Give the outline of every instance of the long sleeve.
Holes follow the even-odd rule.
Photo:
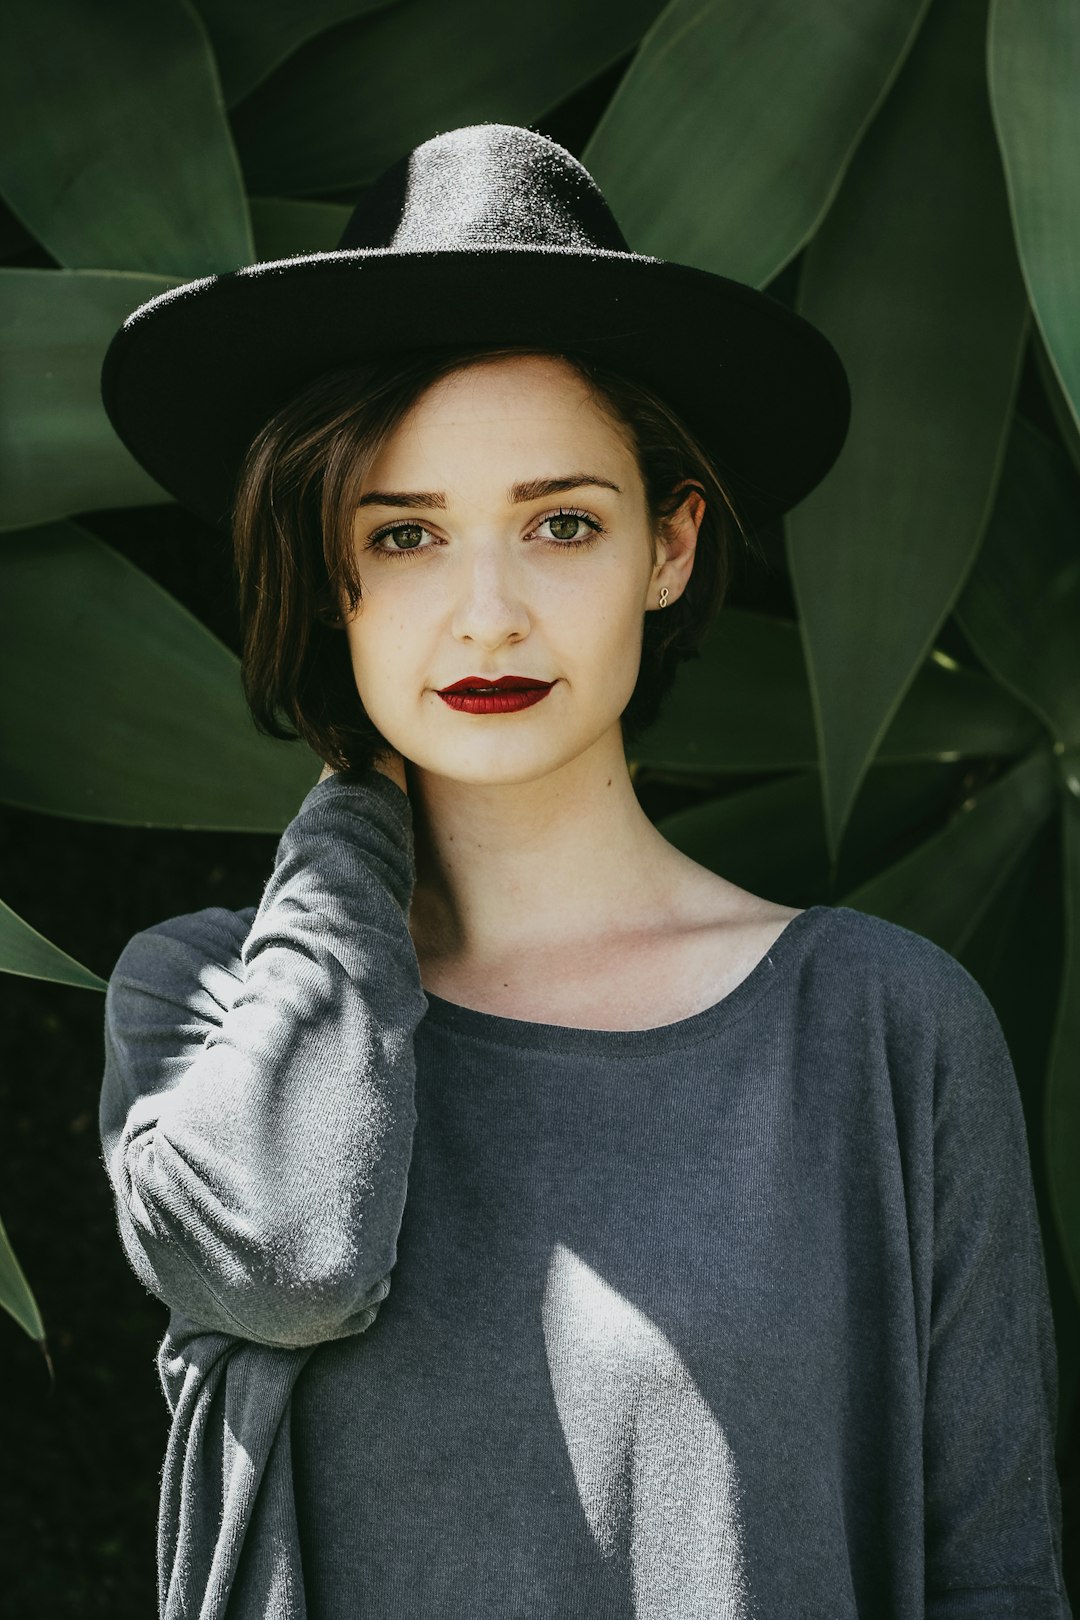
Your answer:
[[[992,1006],[976,981],[957,965],[939,988],[940,1030],[934,1097],[934,1262],[924,1438],[926,1505],[927,1620],[979,1620],[990,1615],[1019,1620],[1068,1620],[1071,1612],[1061,1579],[1061,1503],[1054,1454],[1057,1401],[1057,1369],[1053,1327],[1022,1107],[1008,1046]]]
[[[427,1007],[406,917],[415,876],[411,811],[406,793],[373,769],[356,785],[331,776],[311,789],[279,840],[273,868],[254,914],[213,907],[156,925],[133,936],[118,958],[105,997],[105,1065],[99,1119],[104,1164],[113,1187],[121,1241],[135,1272],[151,1292],[198,1325],[282,1348],[309,1345],[363,1331],[386,1295],[402,1218],[416,1116],[413,1034]]]

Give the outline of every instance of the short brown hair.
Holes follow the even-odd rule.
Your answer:
[[[304,386],[266,422],[252,443],[239,474],[232,508],[233,558],[242,634],[241,685],[258,731],[282,740],[303,740],[334,769],[353,781],[391,746],[367,717],[357,690],[344,628],[343,603],[354,613],[363,593],[356,569],[352,522],[363,478],[386,439],[429,384],[471,363],[512,355],[547,355],[566,360],[578,370],[599,406],[623,429],[636,453],[654,534],[682,503],[689,485],[698,486],[706,503],[688,587],[668,609],[645,613],[639,676],[621,719],[625,749],[655,720],[681,660],[694,654],[727,595],[736,538],[748,538],[715,463],[673,410],[654,391],[584,354],[518,345],[440,348],[337,369]]]

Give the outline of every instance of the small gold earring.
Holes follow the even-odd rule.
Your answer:
[[[659,606],[662,608],[667,605],[668,589],[666,586],[661,588],[659,596]]]

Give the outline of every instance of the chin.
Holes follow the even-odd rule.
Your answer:
[[[565,731],[555,727],[554,735],[510,738],[508,729],[499,737],[469,739],[434,750],[426,749],[419,755],[410,755],[422,771],[464,784],[512,786],[540,782],[568,767],[602,744],[608,727],[579,739],[567,736]]]
[[[471,785],[508,786],[543,780],[559,767],[559,762],[552,764],[528,764],[524,762],[490,761],[463,761],[459,758],[440,765],[420,768],[445,779]]]

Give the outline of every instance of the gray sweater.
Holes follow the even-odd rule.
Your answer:
[[[312,788],[283,834],[258,908],[209,908],[144,929],[123,948],[107,990],[100,1130],[123,1247],[138,1277],[171,1311],[157,1363],[172,1422],[161,1484],[157,1570],[161,1620],[947,1620],[1070,1620],[1061,1577],[1054,1340],[1022,1112],[1008,1049],[989,1000],[957,960],[921,935],[847,907],[812,906],[792,920],[754,971],[712,1008],[656,1029],[593,1032],[463,1009],[423,990],[406,918],[415,874],[410,800],[376,771],[357,786],[332,777]]]

